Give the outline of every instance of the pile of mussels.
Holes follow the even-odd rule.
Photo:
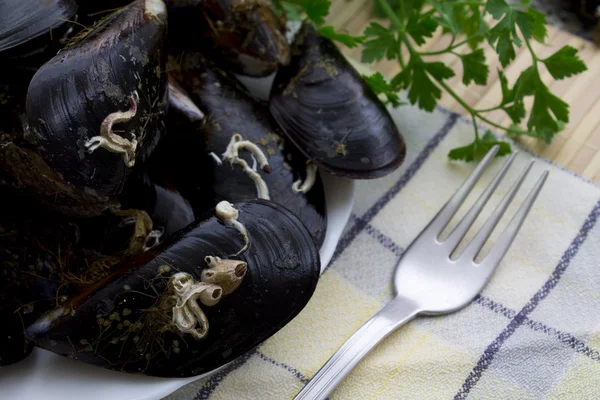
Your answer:
[[[396,169],[404,160],[405,143],[386,109],[334,45],[305,23],[290,46],[285,38],[287,24],[264,0],[5,0],[0,3],[0,197],[0,366],[26,358],[34,345],[90,364],[121,371],[168,377],[192,376],[213,370],[261,343],[297,315],[313,294],[320,272],[319,250],[327,230],[324,191],[319,172],[357,179],[378,178]],[[261,77],[276,73],[268,102],[255,99],[235,77],[240,75]]]

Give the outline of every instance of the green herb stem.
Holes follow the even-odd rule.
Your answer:
[[[432,76],[433,80],[434,78],[438,84],[445,90],[462,106],[472,115],[477,115],[477,110],[476,110],[471,107],[442,80],[438,80],[438,79]]]
[[[528,48],[530,53],[533,60],[533,65],[536,70],[537,71],[538,71],[538,67],[537,64],[540,60],[535,53],[528,38],[524,36],[524,40]]]
[[[397,59],[402,69],[406,68],[406,66],[403,59],[402,52],[402,41],[400,41],[399,46]]]
[[[486,6],[486,2],[474,1],[459,1],[451,3],[454,6],[478,6],[478,7],[482,6]]]
[[[438,51],[428,52],[419,52],[419,55],[424,56],[431,56],[440,55],[446,53],[451,52],[455,49],[467,43],[471,38],[466,39],[458,43],[454,44],[455,38],[453,38],[449,46],[444,49]]]
[[[387,1],[388,0],[378,0],[379,3],[387,17],[388,17],[394,26],[398,31],[404,31],[404,27],[403,22],[400,21],[400,20]],[[401,1],[401,5],[402,9],[401,10],[403,9],[403,1]],[[403,11],[400,12],[404,13]]]
[[[509,128],[505,127],[490,120],[489,119],[478,114],[478,118],[484,122],[496,128],[503,130],[507,132],[511,132],[514,131]]]
[[[404,0],[401,0],[400,3],[400,20],[402,23],[403,24],[406,18],[405,11],[405,7]],[[391,8],[388,3],[388,6],[391,10]],[[387,4],[387,1],[386,2]]]
[[[502,105],[498,105],[487,109],[483,109],[475,110],[478,114],[481,113],[485,113],[490,112],[504,108],[503,107]],[[506,106],[505,104],[504,106]]]

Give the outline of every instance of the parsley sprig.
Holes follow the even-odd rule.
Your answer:
[[[545,15],[531,7],[529,0],[512,3],[502,0],[471,1],[451,0],[376,0],[376,12],[387,19],[387,25],[372,21],[360,37],[338,32],[331,26],[324,25],[331,4],[331,0],[275,0],[276,8],[287,13],[289,18],[306,18],[317,26],[320,34],[350,47],[362,45],[362,62],[373,63],[385,58],[399,62],[401,71],[389,81],[379,72],[365,78],[365,82],[390,105],[395,107],[402,104],[398,93],[406,90],[408,101],[427,111],[433,111],[445,90],[471,115],[475,136],[473,142],[450,151],[449,158],[467,161],[478,159],[496,144],[500,145],[499,155],[511,153],[510,145],[497,139],[489,130],[480,135],[479,126],[481,122],[505,131],[513,138],[523,135],[535,137],[549,143],[569,120],[569,105],[552,93],[542,80],[540,68],[545,67],[554,79],[560,80],[585,71],[586,67],[572,46],[566,45],[547,58],[540,58],[533,49],[531,42],[545,43],[547,32]],[[502,93],[501,103],[486,109],[476,109],[467,104],[447,83],[456,74],[442,62],[430,60],[432,56],[448,53],[459,58],[463,66],[462,81],[465,85],[487,85],[489,70],[484,50],[484,46],[491,46],[496,52],[502,68],[498,70]],[[533,62],[520,75],[511,88],[504,71],[516,57],[516,49],[526,45]],[[418,47],[426,42],[439,28],[452,39],[445,49],[433,52],[420,51]],[[512,125],[507,128],[490,120],[486,114],[501,109],[512,120]],[[533,98],[533,105],[528,115],[524,104],[527,97]],[[488,15],[492,16],[493,24],[487,24]],[[465,46],[469,46],[467,51],[458,51]],[[405,60],[403,53],[409,53]]]

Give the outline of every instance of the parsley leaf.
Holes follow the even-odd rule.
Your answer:
[[[348,34],[338,33],[335,30],[332,26],[324,26],[317,31],[320,35],[332,40],[334,40],[344,44],[345,45],[350,48],[353,48],[357,46],[365,40],[366,36],[353,36]]]
[[[533,95],[539,79],[539,74],[534,66],[530,66],[521,73],[516,82],[513,89],[515,98],[522,98],[529,95]]]
[[[437,19],[438,24],[444,28],[445,32],[450,32],[453,34],[458,34],[461,30],[461,26],[459,21],[455,18],[456,16],[454,12],[453,6],[446,1],[433,1],[433,6],[440,16]]]
[[[474,5],[468,5],[464,6],[455,6],[453,9],[453,16],[461,33],[464,33],[467,37],[469,47],[473,50],[477,49],[480,43],[484,41],[488,31],[490,29],[488,24],[482,16],[478,6]]]
[[[448,79],[454,76],[454,72],[442,62],[423,62],[419,57],[415,60],[412,59],[407,67],[412,69],[412,78],[408,96],[409,101],[413,104],[418,104],[419,108],[429,111],[433,111],[439,99],[441,98],[441,91],[437,85],[430,79],[429,74],[438,80]]]
[[[509,88],[507,78],[501,70],[498,70],[498,73],[501,85],[502,96],[501,107],[511,119],[513,123],[517,124],[525,117],[526,111],[522,96],[521,98],[516,98],[515,94],[515,90]],[[510,103],[514,103],[511,105],[506,105]]]
[[[287,20],[296,21],[301,21],[302,19],[302,10],[300,6],[292,4],[287,3],[283,3],[282,6],[283,11],[285,11]]]
[[[411,83],[412,79],[412,72],[413,72],[411,62],[407,66],[392,79],[391,84],[395,87],[399,89],[405,89],[409,87]]]
[[[451,69],[441,62],[429,62],[427,63],[423,63],[425,69],[433,76],[437,79],[440,80],[452,78],[455,74],[452,69]]]
[[[495,48],[502,66],[505,67],[517,56],[513,45],[520,47],[522,42],[517,33],[516,27],[518,14],[514,13],[511,7],[503,0],[489,0],[485,8],[496,20],[505,15],[488,33],[488,41],[491,46]]]
[[[524,98],[522,97],[533,95],[534,101],[528,121],[527,126],[530,131],[528,135],[540,138],[549,143],[554,135],[561,129],[564,123],[568,122],[568,104],[550,92],[549,88],[544,84],[535,65],[530,67],[523,71],[515,84],[514,91],[515,101]]]
[[[566,45],[549,57],[541,61],[546,65],[546,66],[553,78],[559,80],[582,72],[587,70],[586,66],[577,55],[577,49],[573,48],[572,46]]]
[[[511,147],[509,143],[500,141],[494,136],[492,132],[488,130],[480,139],[476,139],[470,144],[466,146],[453,149],[449,152],[448,157],[453,160],[462,160],[468,162],[482,158],[494,145],[498,145],[500,147],[495,157],[500,157],[511,153]]]
[[[547,34],[546,23],[546,19],[544,14],[530,7],[526,12],[520,11],[515,12],[516,17],[515,21],[525,38],[529,39],[533,37],[537,42],[543,43]]]
[[[568,111],[569,105],[558,97],[552,94],[546,86],[540,81],[534,95],[534,102],[528,122],[527,127],[531,130],[539,133],[539,137],[543,139],[546,143],[550,143],[553,137],[561,128],[561,122],[565,123],[568,122]]]
[[[506,106],[502,108],[511,119],[514,123],[518,124],[526,115],[526,110],[525,105],[523,101],[516,101],[515,103],[509,106]]]
[[[398,47],[398,43],[396,39],[395,32],[375,22],[371,22],[364,32],[365,36],[374,38],[363,43],[362,61],[370,63],[372,62],[379,61],[385,57],[390,60],[394,59],[397,55]]]
[[[300,6],[303,10],[306,15],[311,21],[317,25],[321,25],[325,23],[325,17],[329,14],[329,10],[331,5],[331,0],[285,0],[289,3]]]
[[[498,69],[498,74],[501,85],[502,96],[502,100],[501,104],[503,105],[508,103],[514,100],[515,95],[513,90],[510,89],[508,85],[508,81],[505,75],[502,70]]]
[[[413,70],[412,84],[409,91],[408,96],[411,103],[414,104],[418,103],[419,108],[429,111],[433,111],[438,101],[441,97],[442,91],[431,81],[424,68],[417,68]]]
[[[471,53],[460,56],[463,66],[463,83],[468,86],[472,81],[479,85],[486,85],[489,72],[489,68],[485,61],[486,61],[484,51],[483,49],[477,49]]]
[[[381,73],[378,72],[370,76],[363,76],[366,83],[376,94],[383,94],[386,98],[385,104],[390,104],[394,107],[398,107],[402,104],[397,93],[397,91],[394,86],[387,82]]]
[[[547,29],[546,27],[547,23],[545,14],[537,10],[530,8],[527,13],[530,14],[533,19],[532,24],[533,26],[532,35],[535,40],[543,44],[547,35]]]
[[[430,38],[433,36],[433,32],[437,29],[438,25],[437,21],[431,17],[427,16],[420,18],[420,15],[415,12],[410,14],[406,28],[407,32],[414,40],[417,45],[421,45],[426,42],[425,38]]]
[[[503,0],[488,0],[484,9],[493,16],[493,18],[497,20],[501,18],[505,13],[510,12],[510,6]]]

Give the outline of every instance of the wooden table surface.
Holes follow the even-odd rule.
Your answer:
[[[564,45],[568,44],[580,50],[580,56],[588,66],[588,71],[574,77],[559,81],[554,81],[545,69],[542,78],[550,86],[550,90],[570,105],[570,121],[562,132],[556,135],[550,145],[532,137],[522,137],[519,142],[536,153],[596,183],[600,183],[600,47],[576,36],[549,26],[546,45],[535,43],[534,47],[539,57],[546,57]],[[500,85],[497,72],[498,61],[493,50],[487,45],[486,58],[490,66],[490,75],[486,86],[471,85],[466,88],[462,83],[462,66],[457,56],[449,54],[428,57],[428,61],[440,60],[451,66],[457,74],[447,83],[471,106],[481,110],[498,104],[501,97]],[[333,0],[330,13],[327,22],[340,30],[354,34],[361,34],[372,19],[372,0]],[[531,58],[524,45],[514,61],[505,71],[512,85],[522,70],[531,64]],[[425,51],[434,51],[443,49],[448,45],[450,38],[438,29],[433,38],[418,49]],[[388,77],[393,77],[401,69],[396,61],[384,60],[370,66]],[[443,107],[468,115],[462,107],[445,92],[440,102]],[[488,114],[489,119],[504,126],[509,126],[511,122],[504,112],[496,111]],[[351,49],[341,46],[343,53],[356,60],[360,60],[361,48]],[[458,50],[468,51],[468,46],[464,46]],[[531,101],[526,103],[528,110],[532,106]]]

